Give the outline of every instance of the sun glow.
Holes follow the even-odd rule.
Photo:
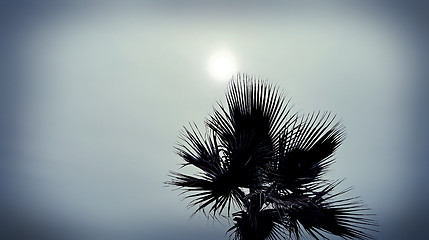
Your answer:
[[[229,81],[232,76],[237,71],[236,60],[234,56],[231,52],[225,50],[221,50],[216,52],[211,55],[208,61],[208,69],[209,73],[215,80],[220,81]]]

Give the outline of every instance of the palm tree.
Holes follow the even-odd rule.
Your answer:
[[[243,74],[232,80],[226,92],[227,108],[219,103],[213,114],[205,121],[207,132],[203,135],[195,124],[183,130],[180,138],[183,142],[176,147],[177,153],[184,161],[183,166],[191,165],[200,170],[197,175],[188,175],[177,172],[170,172],[171,180],[165,183],[177,187],[187,194],[185,198],[191,198],[190,205],[208,216],[216,219],[220,216],[232,217],[234,224],[228,231],[232,239],[255,240],[293,238],[300,239],[305,232],[317,239],[327,239],[324,234],[329,233],[347,239],[374,239],[367,231],[375,231],[377,224],[363,203],[357,198],[343,197],[351,188],[333,193],[341,181],[329,181],[322,178],[328,167],[334,162],[333,155],[346,136],[342,122],[334,122],[336,117],[327,112],[319,112],[303,115],[291,112],[289,100],[285,100],[284,94],[275,86],[263,80],[253,78]]]

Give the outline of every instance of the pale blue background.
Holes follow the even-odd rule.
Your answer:
[[[422,1],[356,1],[300,4],[283,1],[271,1],[263,4],[246,1],[159,1],[147,2],[141,1],[65,1],[49,4],[43,1],[3,1],[0,5],[0,174],[1,233],[5,239],[16,229],[21,238],[33,239],[41,236],[54,239],[224,239],[229,223],[208,221],[201,214],[190,218],[192,211],[186,209],[187,202],[164,185],[169,170],[176,170],[181,160],[172,152],[180,129],[192,120],[201,125],[217,100],[222,102],[226,83],[213,81],[207,71],[206,62],[211,52],[220,47],[229,48],[237,56],[239,71],[266,78],[280,86],[292,100],[297,111],[329,110],[337,114],[347,127],[347,139],[337,152],[337,160],[328,176],[333,179],[347,178],[342,187],[355,186],[354,194],[359,195],[374,210],[381,225],[378,239],[427,239],[428,189],[428,100],[428,6]]]

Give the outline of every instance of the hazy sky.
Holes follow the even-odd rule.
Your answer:
[[[223,101],[227,81],[215,78],[210,72],[210,58],[225,51],[234,59],[233,71],[242,72],[267,79],[276,84],[291,98],[295,110],[304,113],[321,110],[333,111],[346,125],[347,139],[336,153],[337,159],[328,176],[332,179],[346,179],[341,187],[354,186],[354,194],[360,196],[376,214],[381,225],[378,239],[427,239],[427,218],[429,197],[427,182],[428,112],[427,81],[428,43],[427,7],[418,1],[405,1],[397,3],[365,1],[344,4],[337,1],[321,4],[295,4],[285,1],[262,3],[243,1],[208,3],[200,1],[166,1],[162,3],[138,1],[107,1],[102,4],[97,1],[65,1],[55,4],[23,2],[0,5],[0,101],[1,213],[2,234],[6,235],[15,230],[30,236],[45,235],[57,239],[224,239],[228,224],[208,221],[200,214],[190,218],[193,211],[186,208],[187,202],[163,184],[170,170],[177,170],[181,161],[173,149],[183,125],[193,121],[201,126],[217,101]]]

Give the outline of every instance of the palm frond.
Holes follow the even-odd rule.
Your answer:
[[[279,137],[283,131],[285,122],[289,116],[290,111],[282,93],[276,87],[261,80],[256,80],[249,78],[245,75],[240,75],[236,81],[232,81],[228,89],[226,94],[228,109],[219,104],[219,109],[215,109],[213,116],[206,121],[209,128],[213,130],[219,139],[229,165],[230,169],[246,173],[247,178],[242,187],[246,187],[257,184],[262,178],[253,176],[261,169],[271,162],[278,146]]]
[[[295,233],[301,233],[305,231],[316,239],[320,238],[329,239],[322,233],[328,233],[336,235],[346,239],[355,239],[368,240],[374,238],[366,231],[376,231],[377,222],[372,219],[374,215],[369,213],[369,209],[360,201],[358,197],[347,198],[336,200],[335,199],[351,190],[351,187],[338,193],[332,193],[334,189],[341,182],[334,182],[327,185],[320,190],[313,192],[306,197],[294,202],[294,204],[286,208],[283,208],[286,218],[285,225],[290,233],[294,233],[295,237],[299,239],[300,235]]]
[[[176,149],[177,153],[183,158],[185,162],[183,166],[191,165],[201,170],[201,173],[196,177],[174,172],[169,173],[172,180],[165,182],[170,185],[177,186],[185,192],[195,192],[185,198],[195,198],[190,202],[190,206],[197,206],[197,211],[203,210],[207,206],[211,205],[209,212],[214,213],[221,213],[226,207],[229,211],[232,199],[235,203],[240,204],[244,195],[236,182],[237,176],[232,173],[224,161],[215,136],[210,134],[204,138],[197,127],[191,125],[190,129],[184,128],[181,137],[185,144],[180,144]]]
[[[340,122],[333,124],[334,118],[328,112],[322,113],[317,113],[309,114],[303,117],[299,121],[298,119],[290,124],[281,137],[278,156],[278,165],[274,172],[274,176],[269,176],[282,186],[292,191],[296,191],[304,187],[305,185],[314,183],[320,180],[320,178],[326,171],[328,166],[334,162],[332,157],[335,151],[344,139],[345,134],[344,129]]]
[[[185,198],[193,198],[188,206],[192,207],[197,206],[196,212],[200,211],[209,206],[209,213],[212,213],[214,217],[217,214],[221,214],[225,207],[228,211],[228,215],[232,204],[241,205],[244,198],[243,192],[239,189],[227,185],[229,181],[208,178],[196,177],[174,172],[171,172],[170,177],[174,178],[166,184],[177,186],[187,192],[196,192],[186,196]]]
[[[216,137],[214,134],[209,132],[205,137],[203,136],[196,125],[190,125],[190,129],[184,128],[179,138],[185,143],[178,145],[175,149],[177,154],[182,157],[185,162],[182,166],[192,165],[207,173],[216,174],[223,171],[224,167],[222,164],[221,154],[220,153],[221,151],[218,145]]]

